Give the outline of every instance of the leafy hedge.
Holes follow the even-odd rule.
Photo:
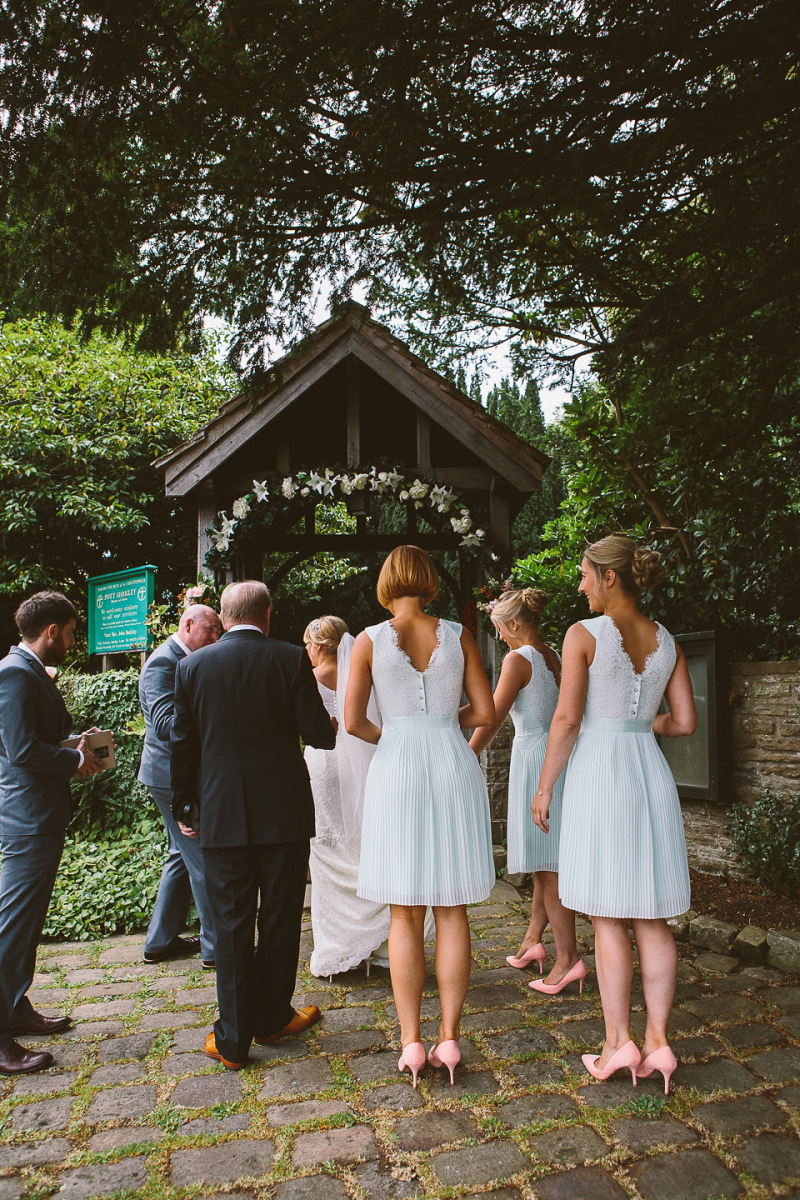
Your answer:
[[[70,829],[73,834],[94,840],[125,837],[144,820],[153,816],[156,811],[148,790],[136,780],[143,741],[141,734],[126,731],[127,726],[141,717],[138,695],[139,670],[133,668],[88,675],[67,670],[59,675],[58,683],[77,732],[95,726],[113,729],[116,742],[116,768],[72,785],[74,814]]]
[[[131,932],[145,928],[150,920],[166,849],[163,823],[159,817],[142,821],[135,831],[114,840],[86,841],[77,836],[69,839],[66,843],[44,929],[44,935],[61,940],[91,940],[114,933]]]
[[[748,868],[757,882],[773,891],[784,894],[795,901],[800,893],[800,793],[777,794],[764,789],[752,804],[738,803],[731,809],[727,823],[732,839],[732,850]]]
[[[57,679],[76,731],[94,726],[113,729],[116,741],[116,768],[85,781],[72,783],[72,795],[75,808],[44,931],[47,937],[71,940],[88,940],[112,933],[131,932],[145,928],[149,922],[166,851],[166,838],[162,820],[146,788],[136,780],[142,745],[142,735],[125,730],[130,723],[140,723],[141,713],[138,700],[138,669],[88,675],[66,670]]]

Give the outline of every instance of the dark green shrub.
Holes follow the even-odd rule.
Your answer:
[[[800,895],[800,793],[777,794],[769,790],[763,790],[752,804],[738,803],[729,812],[727,827],[732,839],[732,851],[749,869],[756,881],[766,887],[795,899]]]
[[[126,726],[141,717],[138,695],[139,670],[132,668],[124,671],[115,670],[93,675],[83,674],[67,670],[60,674],[58,682],[76,732],[95,726],[113,729],[116,741],[116,766],[113,770],[72,785],[72,795],[75,812],[69,831],[84,838],[103,839],[119,836],[155,814],[156,810],[147,789],[136,780],[142,746],[142,735],[126,732]]]
[[[114,933],[132,932],[146,927],[151,915],[166,849],[163,821],[157,816],[140,822],[136,829],[118,840],[88,840],[79,836],[71,838],[66,843],[44,929],[44,936],[64,940],[92,940]]]

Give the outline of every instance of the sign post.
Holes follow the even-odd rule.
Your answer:
[[[146,652],[151,642],[151,636],[146,623],[149,608],[154,602],[156,568],[153,564],[88,579],[88,644],[89,654],[102,654],[104,670],[107,654],[123,652]]]

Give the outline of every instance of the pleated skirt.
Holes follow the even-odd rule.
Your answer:
[[[507,868],[510,873],[527,873],[541,870],[557,872],[559,868],[559,848],[563,787],[563,774],[559,779],[554,789],[550,807],[550,832],[546,835],[534,823],[531,813],[531,802],[536,791],[546,751],[548,734],[546,730],[539,728],[516,730],[512,745],[509,773],[507,833]]]
[[[365,791],[358,896],[377,902],[410,905],[448,906],[480,902],[488,897],[495,880],[488,798],[478,760],[461,733],[455,719],[449,717],[417,716],[386,719],[378,748],[369,768]]]
[[[685,912],[690,906],[690,884],[680,803],[673,778],[648,723],[641,721],[600,719],[581,731],[566,770],[560,843],[559,896],[565,906],[591,916],[650,919],[671,917]]]

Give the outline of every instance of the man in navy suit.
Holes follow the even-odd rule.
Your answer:
[[[35,594],[21,604],[14,616],[23,639],[0,663],[0,841],[3,850],[0,871],[0,1074],[13,1075],[44,1069],[54,1062],[51,1053],[28,1050],[14,1040],[15,1033],[51,1034],[69,1027],[68,1017],[49,1017],[34,1011],[27,994],[35,971],[36,954],[63,849],[65,830],[71,815],[69,779],[85,778],[104,769],[101,761],[89,750],[83,733],[76,749],[62,748],[59,743],[71,733],[71,722],[61,694],[45,668],[62,663],[74,641],[76,610],[62,593],[47,591]]]
[[[296,977],[310,838],[315,832],[313,798],[300,742],[327,750],[335,747],[336,729],[323,705],[307,654],[302,648],[269,638],[271,595],[262,581],[242,581],[229,585],[222,594],[221,618],[227,634],[219,642],[181,660],[176,670],[175,715],[171,737],[174,816],[189,831],[198,830],[215,933],[219,1019],[206,1039],[205,1053],[232,1069],[244,1067],[251,1041],[266,1042],[309,1029],[321,1016],[318,1007],[310,1005],[296,1012],[291,1003]],[[259,943],[254,950],[255,925]]]
[[[201,952],[204,968],[211,969],[215,964],[213,929],[208,904],[202,850],[197,841],[182,834],[172,814],[173,797],[170,776],[170,736],[174,715],[174,687],[177,664],[187,655],[218,640],[221,628],[217,614],[207,605],[193,604],[183,612],[176,635],[171,635],[148,659],[142,671],[139,684],[139,698],[145,721],[145,738],[138,779],[148,787],[164,821],[168,840],[168,852],[144,946],[144,961],[156,962]],[[200,937],[181,938],[179,934],[185,928],[189,905],[193,895],[201,923]]]

